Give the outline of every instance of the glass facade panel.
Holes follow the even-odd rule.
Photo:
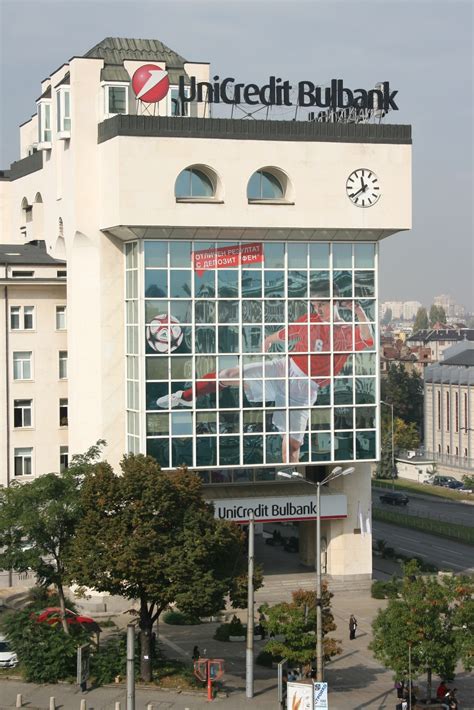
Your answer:
[[[374,268],[375,252],[375,246],[372,244],[354,244],[354,264],[355,268]]]
[[[352,245],[344,243],[333,244],[333,268],[339,269],[340,268],[352,268]]]
[[[140,450],[139,415],[140,409],[139,352],[145,352],[144,420],[146,448],[166,469],[184,464],[203,469],[222,468],[218,476],[235,480],[235,472],[253,471],[253,480],[273,480],[277,467],[296,459],[301,463],[374,459],[376,455],[376,364],[375,319],[376,313],[375,250],[372,245],[337,243],[270,242],[263,244],[173,241],[145,241],[142,254],[137,246],[126,245],[127,341],[130,355],[127,364],[127,405],[130,415],[127,433],[130,450]],[[145,327],[144,345],[138,342]],[[259,467],[268,467],[267,474],[259,473]]]

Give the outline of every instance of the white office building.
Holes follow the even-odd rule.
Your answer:
[[[325,487],[321,511],[325,571],[333,581],[367,583],[371,578],[370,469],[379,452],[378,291],[378,241],[411,227],[411,126],[379,123],[331,123],[210,118],[210,90],[220,93],[215,86],[196,86],[214,76],[207,62],[191,63],[158,41],[107,38],[83,56],[68,60],[41,83],[36,114],[20,127],[21,155],[0,181],[2,241],[8,260],[1,275],[7,307],[3,356],[7,365],[1,388],[4,408],[11,412],[1,431],[0,456],[3,485],[59,469],[61,452],[81,453],[100,438],[107,439],[106,458],[116,467],[124,452],[140,452],[155,457],[166,470],[185,463],[202,477],[209,498],[217,501],[222,514],[245,520],[244,511],[273,499],[259,520],[300,519],[300,553],[303,563],[314,564],[314,512],[305,506],[314,489],[306,483],[279,482],[277,471],[293,469],[315,482],[337,466],[356,470]],[[34,239],[45,262],[28,260],[25,251]],[[14,281],[16,248],[22,269],[34,274]],[[67,352],[67,383],[60,374],[61,353]],[[19,450],[28,451],[30,463],[17,463]],[[32,313],[24,308],[34,308],[35,328],[26,327]],[[65,320],[60,320],[67,305],[67,344]],[[240,92],[249,99],[252,89]]]

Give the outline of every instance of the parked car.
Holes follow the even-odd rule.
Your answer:
[[[405,506],[409,503],[409,498],[404,494],[400,492],[394,491],[388,491],[383,494],[379,496],[380,502],[395,505]]]
[[[65,609],[65,615],[66,621],[68,625],[81,625],[86,629],[96,633],[101,631],[99,624],[95,620],[90,617],[76,614],[73,610]],[[58,607],[49,607],[37,614],[33,613],[31,617],[36,617],[36,621],[39,623],[47,623],[51,625],[61,624],[61,609]]]
[[[0,668],[11,668],[15,667],[18,663],[18,658],[16,653],[12,649],[8,641],[4,635],[0,635]]]
[[[429,479],[425,482],[431,485],[440,486],[445,486],[451,482],[457,482],[457,479],[451,476],[438,475],[434,475]]]
[[[460,482],[462,481],[450,481],[444,486],[450,489],[457,490],[461,492],[470,493],[472,493],[472,489],[465,487],[464,483]]]

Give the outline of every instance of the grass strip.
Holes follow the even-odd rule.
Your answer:
[[[435,486],[427,484],[422,484],[404,479],[396,479],[392,480],[382,479],[372,479],[372,486],[379,488],[387,488],[392,489],[392,484],[397,490],[402,490],[410,492],[415,492],[439,498],[442,498],[458,502],[463,500],[474,501],[474,494],[463,493],[440,486]]]
[[[374,507],[372,510],[373,519],[421,531],[442,537],[469,544],[474,544],[474,528],[459,524],[451,523],[434,519],[424,518],[394,511],[385,510]]]

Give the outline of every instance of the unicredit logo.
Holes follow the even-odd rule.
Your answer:
[[[169,79],[167,71],[156,65],[152,64],[146,64],[136,70],[132,78],[132,86],[135,94],[138,99],[146,103],[155,103],[160,101],[167,95],[169,88]]]

